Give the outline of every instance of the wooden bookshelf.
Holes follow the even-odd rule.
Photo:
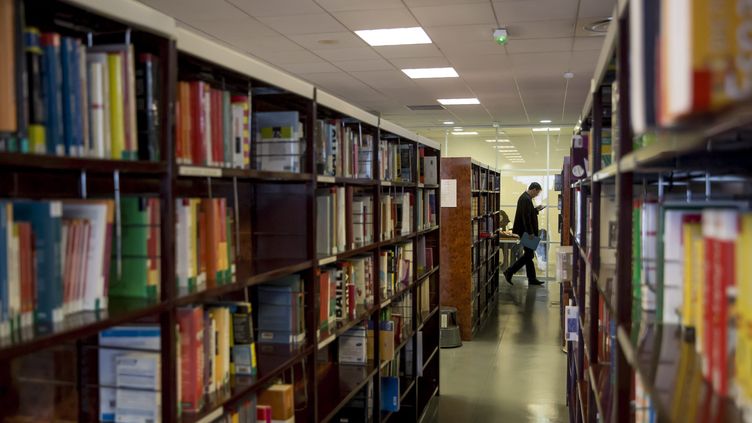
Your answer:
[[[498,233],[499,228],[500,172],[469,158],[442,158],[441,171],[441,180],[455,180],[457,185],[456,207],[442,207],[441,230],[442,234],[441,262],[444,268],[441,279],[442,305],[456,307],[462,340],[471,340],[482,327],[490,315],[495,312],[500,272]]]
[[[413,207],[412,228],[389,239],[382,239],[378,206],[373,212],[374,242],[324,257],[316,255],[316,188],[335,186],[354,187],[369,193],[377,206],[382,196],[396,192],[418,195],[433,190],[438,209],[439,184],[420,181],[419,151],[435,159],[439,174],[440,145],[356,107],[305,82],[175,24],[174,20],[134,0],[45,0],[40,3],[26,1],[26,20],[46,31],[55,31],[84,40],[89,32],[93,34],[130,31],[132,43],[161,57],[160,78],[164,94],[160,107],[159,161],[150,162],[61,157],[0,151],[0,196],[4,199],[49,199],[114,198],[119,195],[135,194],[160,198],[160,297],[152,301],[110,298],[109,308],[67,316],[64,323],[50,331],[31,330],[0,341],[0,420],[13,419],[92,421],[99,417],[99,394],[97,356],[99,332],[118,325],[140,323],[156,324],[160,327],[161,415],[163,422],[194,422],[226,412],[277,380],[295,384],[296,421],[323,422],[334,420],[342,409],[370,383],[374,389],[372,421],[417,421],[439,390],[440,225],[439,211],[433,224],[418,227],[418,209]],[[259,371],[254,377],[233,377],[227,387],[206,399],[197,414],[178,411],[177,308],[221,300],[236,300],[253,302],[255,323],[258,312],[255,296],[259,285],[290,275],[300,275],[304,283],[306,342],[299,346],[256,344]],[[301,172],[276,172],[259,169],[253,162],[246,169],[179,164],[176,155],[175,113],[178,81],[194,77],[218,86],[249,92],[252,112],[297,110],[304,132]],[[196,292],[182,293],[177,288],[175,199],[183,197],[224,198],[235,213],[236,276],[233,282]],[[433,249],[430,268],[421,268],[417,260],[411,261],[412,281],[389,297],[381,299],[377,285],[373,306],[359,309],[356,318],[342,323],[327,333],[319,334],[318,272],[330,263],[355,257],[372,256],[375,264],[372,278],[378,286],[380,253],[399,244],[409,244],[415,254],[419,244]],[[348,329],[369,321],[378,322],[382,312],[407,294],[411,294],[413,318],[396,350],[401,352],[403,370],[409,362],[409,376],[401,377],[400,412],[380,412],[381,376],[384,371],[376,341],[374,362],[356,369],[337,363],[337,339]],[[343,119],[375,137],[372,178],[332,177],[316,174],[314,128],[317,119]],[[378,141],[386,138],[413,149],[415,160],[409,164],[411,180],[379,180]],[[46,379],[19,378],[20,370],[36,367],[52,369]],[[426,292],[428,309],[422,312],[419,296]],[[44,393],[29,404],[27,395],[35,390]],[[252,134],[251,147],[258,142]]]
[[[682,302],[687,301],[680,289],[668,294],[668,283],[692,283],[685,270],[681,278],[668,273],[666,250],[685,246],[671,241],[667,212],[681,208],[701,213],[709,208],[718,207],[733,210],[732,215],[745,216],[747,207],[733,208],[724,192],[736,180],[749,184],[749,159],[752,146],[744,134],[751,120],[749,96],[737,100],[723,109],[679,119],[674,124],[661,126],[660,120],[640,133],[633,133],[633,113],[641,109],[632,105],[640,76],[632,74],[636,50],[629,33],[637,27],[644,33],[650,32],[644,21],[635,26],[630,15],[639,10],[625,1],[616,5],[603,49],[600,54],[590,94],[586,100],[575,135],[591,133],[588,161],[593,164],[592,172],[566,182],[571,229],[567,232],[573,246],[572,299],[579,311],[579,341],[568,343],[567,386],[570,422],[626,423],[649,418],[661,422],[680,422],[695,419],[706,421],[741,422],[749,419],[748,399],[741,399],[732,392],[723,393],[716,384],[720,373],[732,379],[739,377],[735,369],[716,370],[714,378],[703,377],[703,368],[716,366],[708,355],[700,352],[692,323],[667,321],[666,297],[680,294]],[[651,295],[642,283],[648,270],[644,248],[647,241],[656,249],[648,259],[653,260],[655,292],[651,303],[641,296]],[[604,128],[611,127],[616,120],[619,124],[611,136],[619,141],[614,145],[612,163],[604,162]],[[645,203],[656,204],[657,227],[645,230],[642,219]],[[667,92],[645,98],[646,106],[666,100]],[[739,284],[747,282],[746,275],[733,272]],[[749,191],[733,199],[749,203]],[[649,63],[661,62],[663,58],[641,57]],[[706,321],[704,331],[719,330]],[[565,162],[564,175],[571,172],[571,163]],[[618,89],[618,96],[611,98],[606,94]],[[740,296],[732,300],[737,303],[749,300]],[[656,233],[656,240],[649,241],[648,233]],[[721,321],[721,325],[736,325],[740,323]],[[702,266],[713,265],[703,257]],[[724,343],[728,340],[715,338],[713,342]],[[687,255],[682,257],[682,266],[686,266]]]

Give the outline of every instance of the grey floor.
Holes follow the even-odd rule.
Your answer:
[[[504,281],[499,294],[498,313],[490,318],[485,326],[472,342],[466,342],[461,348],[441,350],[440,395],[435,413],[426,420],[441,423],[471,422],[548,423],[566,422],[568,418],[565,402],[566,357],[559,344],[559,283],[548,283],[546,287],[528,287],[525,278],[517,277],[513,288]]]

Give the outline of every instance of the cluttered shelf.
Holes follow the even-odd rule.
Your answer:
[[[350,401],[357,393],[380,369],[373,361],[369,361],[366,365],[340,365],[329,363],[319,366],[319,373],[322,374],[318,388],[318,397],[319,401],[318,408],[318,421],[325,422],[330,421],[342,407]]]
[[[341,184],[345,185],[366,186],[375,186],[380,184],[380,181],[374,179],[354,178],[327,176],[317,175],[316,179],[317,183],[322,184]]]
[[[713,421],[729,423],[740,423],[744,421],[742,411],[729,396],[719,394],[703,376],[703,357],[697,350],[695,344],[683,333],[680,325],[659,323],[633,323],[632,330],[637,335],[634,340],[622,326],[618,327],[617,338],[627,360],[635,370],[645,390],[650,397],[656,411],[659,422],[679,423],[689,421],[689,416],[703,416],[702,421]]]
[[[11,337],[0,339],[0,357],[3,361],[64,342],[74,341],[94,334],[107,328],[146,317],[156,315],[168,309],[171,305],[171,301],[163,301],[132,298],[109,298],[107,308],[99,311],[84,311],[66,316],[63,321],[51,327],[44,327],[40,326],[14,331]]]
[[[312,352],[313,346],[306,347],[277,344],[258,344],[257,365],[258,370],[256,376],[233,376],[226,388],[206,397],[204,406],[200,412],[183,414],[180,419],[181,423],[189,423],[198,422],[218,409],[231,404],[262,388],[273,379],[303,359]]]
[[[318,338],[318,350],[322,349],[328,345],[350,329],[354,327],[364,320],[369,318],[373,313],[380,309],[380,305],[371,305],[369,308],[362,305],[358,305],[357,307],[356,318],[343,321],[338,321],[335,327],[320,330]]]

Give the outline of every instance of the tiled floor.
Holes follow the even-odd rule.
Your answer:
[[[486,325],[475,339],[459,348],[441,350],[441,391],[436,414],[425,420],[440,423],[472,422],[547,423],[566,422],[565,384],[566,357],[559,344],[559,283],[548,283],[546,287],[528,287],[524,277],[517,277],[512,288],[503,281],[498,304],[498,314],[490,318]]]

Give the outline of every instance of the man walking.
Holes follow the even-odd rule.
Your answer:
[[[539,237],[538,218],[539,211],[543,209],[543,206],[535,207],[532,200],[539,195],[542,189],[541,185],[537,182],[533,182],[526,191],[522,193],[518,200],[512,231],[522,238],[525,233]],[[509,268],[504,273],[504,277],[509,284],[512,284],[512,276],[525,265],[529,285],[541,285],[545,283],[537,279],[535,268],[533,261],[535,254],[534,250],[524,247],[524,254]]]

